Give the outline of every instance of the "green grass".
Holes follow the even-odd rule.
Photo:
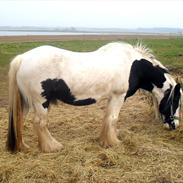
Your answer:
[[[43,42],[21,43],[1,43],[0,46],[0,66],[3,67],[9,64],[9,63],[12,59],[16,55],[24,52],[41,45],[50,45],[75,51],[92,51],[109,42],[110,41],[106,41],[87,40],[83,41],[84,40],[76,40],[78,41],[74,41],[52,42]],[[179,69],[183,69],[183,38],[172,38],[168,39],[148,39],[142,40],[143,43],[153,50],[154,53],[158,60],[159,60],[166,66]],[[128,42],[133,44],[137,42],[136,40],[128,40]]]
[[[178,39],[157,40],[144,40],[145,44],[152,49],[156,57],[166,66],[175,68],[179,69],[183,69],[183,39],[180,38]]]
[[[1,43],[0,46],[0,67],[8,65],[11,60],[17,55],[25,52],[33,48],[43,45],[50,45],[58,47],[75,51],[92,51],[108,42],[109,41],[65,41],[61,42],[42,42],[24,43]]]

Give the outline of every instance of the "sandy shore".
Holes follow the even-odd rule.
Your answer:
[[[109,40],[113,41],[131,39],[168,39],[176,36],[158,35],[34,35],[32,36],[0,36],[0,43],[11,42],[32,42],[41,41],[39,42],[46,41],[62,41],[79,40]]]

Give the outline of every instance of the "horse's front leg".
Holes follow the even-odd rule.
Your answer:
[[[115,144],[118,144],[120,141],[117,136],[117,130],[116,125],[118,118],[121,107],[123,105],[124,101],[125,94],[123,95],[115,95],[117,94],[113,95],[112,96],[108,102],[107,108],[102,127],[102,129],[100,137],[100,142],[103,147],[107,147],[111,146]]]
[[[155,113],[154,112],[155,116],[155,120],[159,120],[157,121],[161,120],[161,116],[160,115],[158,102],[156,98],[154,97],[156,96],[152,96],[153,101],[153,105]]]

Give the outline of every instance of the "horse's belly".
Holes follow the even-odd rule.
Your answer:
[[[72,92],[76,97],[78,99],[91,98],[95,98],[97,100],[106,96],[110,94],[112,90],[112,83],[106,83],[101,81],[101,83],[97,82],[98,83],[82,83],[84,84],[80,83],[81,84],[77,85],[70,86],[70,88]]]

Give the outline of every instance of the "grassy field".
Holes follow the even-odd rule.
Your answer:
[[[75,41],[53,42],[44,42],[22,43],[0,43],[0,66],[4,66],[8,64],[13,57],[18,54],[26,51],[37,46],[44,45],[51,45],[75,51],[92,51],[109,42],[109,41],[102,40],[98,41],[94,40],[87,41],[79,40],[75,40]],[[154,53],[161,62],[166,65],[181,69],[183,69],[182,58],[183,60],[183,38],[178,38],[174,39],[172,38],[170,39],[151,39],[141,40],[139,41],[143,43],[153,50]],[[140,40],[128,40],[126,41],[132,44],[135,44]]]
[[[101,40],[99,41],[92,40],[84,41],[76,40],[74,41],[52,42],[6,43],[0,43],[0,183],[84,183],[179,183],[183,183],[183,125],[181,124],[180,128],[175,131],[171,131],[165,130],[159,121],[154,120],[153,110],[145,96],[139,93],[129,99],[122,108],[120,113],[118,126],[121,130],[119,136],[121,143],[120,145],[106,149],[99,146],[98,138],[104,113],[106,101],[103,101],[96,105],[85,107],[74,107],[63,104],[52,108],[49,115],[49,128],[54,137],[64,144],[64,149],[60,152],[48,154],[40,152],[37,146],[37,138],[32,129],[32,113],[27,117],[24,130],[25,141],[31,146],[30,151],[13,154],[9,154],[5,148],[8,118],[8,98],[7,93],[8,89],[7,80],[8,64],[14,56],[41,45],[52,45],[76,51],[92,51],[110,41]],[[171,70],[172,74],[182,78],[183,74],[183,38],[173,38],[169,39],[146,39],[141,42],[151,48],[158,59]],[[126,40],[130,43],[136,44],[137,40]]]

